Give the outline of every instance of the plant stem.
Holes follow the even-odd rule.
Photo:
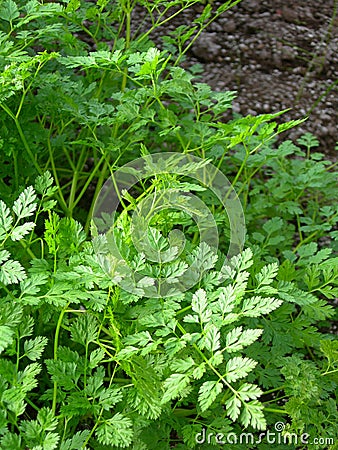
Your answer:
[[[88,212],[86,223],[84,228],[86,233],[88,234],[93,212],[97,198],[104,183],[107,175],[108,163],[106,160],[101,171],[100,176],[98,180],[93,198],[90,208]]]
[[[57,361],[58,357],[58,351],[59,339],[60,331],[64,315],[66,312],[70,303],[67,303],[67,304],[62,310],[59,316],[55,332],[54,343],[54,361]],[[57,392],[58,386],[57,382],[54,382],[53,389],[53,393],[52,410],[54,416],[56,411],[57,397]]]
[[[287,411],[284,409],[267,408],[265,406],[264,411],[269,412],[280,414],[284,414],[283,415],[287,414]]]

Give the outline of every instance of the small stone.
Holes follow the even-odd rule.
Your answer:
[[[210,26],[210,31],[215,32],[222,32],[223,28],[222,25],[216,22],[213,22]]]
[[[282,12],[282,16],[286,22],[292,23],[296,23],[298,20],[298,14],[296,9],[285,6],[283,6],[281,12]]]
[[[229,20],[224,20],[222,24],[223,31],[227,33],[231,33],[235,31],[236,29],[236,24],[235,20],[231,19],[227,19]]]
[[[282,51],[282,59],[284,60],[293,61],[295,60],[297,56],[292,48],[287,46],[283,46]]]
[[[271,59],[271,54],[269,50],[267,49],[262,49],[261,51],[257,53],[257,59],[264,62],[265,64],[269,64]]]
[[[211,33],[203,32],[193,46],[192,49],[193,54],[198,58],[203,61],[207,61],[209,62],[214,60],[220,53],[221,47],[216,41],[216,33]]]
[[[244,0],[242,3],[243,8],[248,11],[253,12],[259,11],[260,6],[260,2],[256,0]]]
[[[242,43],[238,45],[238,47],[241,51],[245,52],[249,50],[249,48],[246,44]]]

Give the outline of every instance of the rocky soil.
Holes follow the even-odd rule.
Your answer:
[[[337,153],[334,149],[337,141],[338,79],[338,0],[296,0],[292,2],[284,0],[242,0],[240,3],[225,13],[213,23],[202,34],[192,47],[182,65],[186,67],[199,63],[203,66],[202,81],[208,82],[216,91],[237,90],[238,96],[234,104],[234,111],[243,115],[276,112],[284,109],[292,108],[282,117],[286,120],[309,116],[308,120],[296,129],[288,132],[287,138],[295,138],[306,131],[312,132],[320,141],[320,149],[333,159]],[[160,46],[162,34],[167,34],[181,24],[190,24],[203,10],[203,5],[197,5],[179,15],[162,30],[158,29],[152,39]],[[221,2],[213,1],[213,8],[219,6]]]

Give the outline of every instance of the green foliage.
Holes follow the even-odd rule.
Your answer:
[[[149,448],[149,436],[159,440],[155,445],[170,441],[171,430],[175,430],[187,447],[200,431],[194,424],[197,420],[207,430],[212,430],[214,418],[218,417],[217,429],[240,433],[241,427],[264,431],[273,421],[268,412],[278,410],[278,398],[265,402],[261,400],[264,389],[284,392],[288,399],[284,413],[293,418],[290,431],[309,434],[314,437],[328,429],[323,415],[330,414],[330,433],[336,433],[336,410],[331,399],[335,389],[338,357],[336,341],[320,333],[314,325],[318,318],[324,320],[333,316],[333,310],[315,295],[316,291],[333,295],[337,278],[336,258],[315,260],[311,265],[299,266],[298,272],[306,271],[307,277],[299,275],[285,281],[286,274],[276,262],[262,265],[257,270],[252,250],[247,249],[230,260],[222,270],[226,277],[218,281],[207,272],[194,290],[162,300],[133,296],[132,302],[114,283],[94,257],[93,246],[85,241],[82,227],[72,219],[61,219],[52,212],[45,222],[46,232],[39,240],[43,255],[32,258],[17,289],[3,283],[6,289],[0,316],[0,338],[2,357],[0,364],[0,380],[3,390],[1,401],[5,411],[1,445],[37,448],[95,448],[100,445],[131,449],[136,441],[141,448]],[[30,186],[14,202],[12,208],[5,207],[3,246],[8,243],[17,222],[11,216],[28,218],[44,203]],[[37,185],[43,197],[50,188],[50,177],[37,178]],[[35,237],[25,234],[10,246],[23,241],[34,248]],[[309,345],[318,357],[312,361],[304,359]],[[156,438],[152,431],[155,423],[162,430]],[[313,252],[305,251],[300,255],[311,260]],[[42,395],[35,395],[37,386],[44,386]],[[85,419],[87,424],[85,431],[79,428]],[[16,433],[10,427],[14,419],[16,424]]]
[[[95,2],[72,0],[63,3],[4,0],[0,6],[0,113],[1,119],[0,242],[0,448],[38,450],[200,448],[196,438],[202,433],[240,435],[244,429],[258,438],[280,420],[287,424],[285,432],[308,435],[310,444],[287,445],[301,450],[322,448],[313,439],[337,436],[338,349],[332,324],[338,317],[334,305],[338,295],[336,165],[312,150],[320,145],[310,133],[299,138],[296,145],[289,140],[276,145],[276,135],[302,122],[302,118],[280,125],[280,113],[235,118],[225,123],[223,117],[230,108],[235,92],[213,92],[207,84],[199,83],[194,69],[186,70],[179,66],[190,46],[209,23],[239,1],[227,1],[218,7],[209,2],[191,26],[182,26],[164,38],[161,51],[150,40],[152,33],[185,9],[204,2],[179,0]],[[114,223],[108,213],[101,219],[110,225],[106,237],[93,228],[94,240],[87,239],[94,206],[105,180],[127,161],[164,151],[201,157],[203,163],[187,163],[175,172],[169,161],[163,172],[138,183],[134,189],[124,193]],[[243,203],[247,230],[245,248],[230,259],[226,257],[230,241],[229,220],[219,200],[189,174],[204,167],[210,161],[228,177]],[[217,250],[199,239],[195,218],[214,220],[220,233]],[[135,8],[152,23],[147,31],[132,33]],[[113,235],[126,264],[115,264],[113,256],[105,258]],[[181,208],[161,210],[156,203],[168,190],[174,192],[165,206],[176,200]],[[164,278],[172,288],[167,297],[159,296],[154,279]],[[180,291],[176,284],[189,266],[192,288]],[[228,448],[271,448],[264,438],[260,444],[227,443]],[[148,254],[141,252],[138,244],[147,238],[150,244]],[[140,280],[132,280],[128,268],[141,272]],[[148,194],[154,201],[152,206],[141,202]],[[214,438],[202,448],[218,448]],[[157,210],[148,223],[143,216]]]

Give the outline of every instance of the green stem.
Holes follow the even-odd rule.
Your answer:
[[[26,151],[29,156],[32,163],[35,168],[40,175],[42,174],[42,171],[35,158],[31,150],[25,137],[25,136],[18,119],[6,105],[0,104],[1,108],[12,118],[14,122],[22,142]]]
[[[17,302],[17,299],[16,298],[3,282],[0,281],[0,285],[2,289],[6,292],[9,297],[11,297],[14,302]]]
[[[26,402],[34,409],[38,412],[39,412],[41,408],[40,408],[33,403],[28,397],[27,395],[25,398],[25,402]]]
[[[238,392],[230,385],[218,371],[210,362],[196,344],[193,344],[194,349],[195,349],[204,361],[209,368],[218,376],[218,377],[220,381],[221,379],[228,389],[230,389],[233,394],[238,398],[239,398]],[[180,331],[181,331],[183,335],[186,334],[186,331],[182,325],[178,322],[177,321],[177,326]],[[241,399],[240,398],[241,403],[243,403]]]
[[[54,343],[54,361],[57,361],[58,357],[58,351],[59,339],[60,331],[63,319],[63,318],[70,303],[67,303],[67,304],[60,313],[55,332]],[[53,391],[53,393],[52,410],[54,416],[56,411],[57,397],[57,392],[58,386],[57,382],[54,382]]]
[[[284,409],[267,408],[264,408],[264,411],[269,412],[280,414],[284,414],[283,415],[287,414],[287,411]]]
[[[338,369],[334,369],[334,370],[327,371],[321,374],[321,376],[325,376],[325,375],[338,372]]]
[[[81,448],[83,449],[86,448],[87,445],[94,433],[96,429],[100,423],[104,408],[102,407],[99,413],[95,423],[88,436],[86,440]],[[116,367],[115,367],[112,374],[110,378],[110,381],[108,385],[110,388],[112,384],[114,380],[115,381],[114,377],[115,375]]]
[[[21,240],[19,241],[21,245],[25,250],[29,256],[33,259],[37,259],[36,255],[34,254],[30,248],[26,244],[23,240]]]
[[[129,0],[127,0],[126,5],[124,9],[125,17],[125,24],[126,28],[125,37],[125,50],[129,49],[130,45],[131,35],[131,13],[132,9]],[[127,84],[128,74],[128,67],[124,68],[122,81],[121,88],[122,93],[125,89]]]
[[[174,415],[180,417],[188,417],[192,415],[196,415],[197,414],[197,410],[195,408],[190,410],[179,408],[178,408],[174,410]]]
[[[267,395],[274,392],[278,391],[283,390],[285,386],[279,386],[281,387],[277,387],[263,392],[263,395]]]
[[[98,196],[103,185],[106,179],[108,166],[108,162],[106,160],[101,171],[101,173],[97,183],[95,191],[92,202],[90,208],[88,212],[87,218],[84,230],[88,234],[89,229],[95,204]]]
[[[51,128],[47,139],[47,146],[49,153],[50,160],[52,168],[53,175],[55,182],[56,185],[58,189],[58,195],[61,206],[65,213],[68,215],[68,207],[63,195],[62,191],[57,172],[54,159],[53,152],[51,147],[50,138],[51,131]]]
[[[160,27],[164,25],[168,22],[170,21],[177,16],[190,7],[199,2],[198,0],[197,0],[195,1],[190,2],[190,4],[184,6],[178,10],[170,16],[163,20],[162,21],[163,13],[160,17],[155,24],[151,27],[144,33],[142,35],[137,41],[141,42],[149,36],[154,30],[155,29]]]
[[[78,195],[76,199],[73,204],[73,207],[75,207],[81,199],[87,190],[90,184],[95,176],[101,165],[104,161],[106,157],[106,155],[103,155],[99,161],[97,163],[87,179],[87,180],[83,187],[81,191]]]

